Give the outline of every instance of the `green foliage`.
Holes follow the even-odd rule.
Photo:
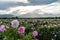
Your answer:
[[[4,24],[5,26],[8,25],[10,27],[6,29],[6,31],[3,32],[0,32],[0,40],[6,39],[5,40],[18,40],[19,39],[19,40],[34,40],[34,36],[32,35],[32,33],[34,30],[37,30],[38,31],[38,36],[35,37],[36,39],[38,39],[38,40],[51,40],[54,39],[54,40],[60,40],[60,26],[58,25],[58,22],[60,21],[60,19],[58,20],[57,19],[53,19],[53,20],[50,19],[50,20],[47,19],[47,20],[46,19],[42,19],[42,25],[41,24],[39,24],[41,22],[41,20],[37,19],[36,20],[39,20],[36,22],[36,26],[30,24],[32,24],[33,20],[35,20],[35,19],[32,20],[31,19],[28,19],[26,20],[26,19],[18,19],[20,23],[20,25],[19,26],[25,26],[26,30],[25,30],[25,33],[21,34],[18,33],[17,28],[12,28],[10,22],[11,22],[11,20],[13,20],[13,19],[7,19],[7,20],[10,20],[8,21],[9,23],[8,24],[6,22],[3,21],[6,20],[6,19],[1,19],[2,22],[3,22],[2,24]],[[47,21],[48,23],[47,24],[44,24],[44,21],[46,22]],[[54,26],[50,28],[48,26]],[[33,30],[33,29],[30,28],[36,28]],[[55,25],[57,25],[56,27]],[[28,23],[31,22],[31,23]],[[56,21],[57,20],[57,21]],[[43,24],[44,24],[44,25]]]

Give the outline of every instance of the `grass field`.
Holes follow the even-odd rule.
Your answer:
[[[60,19],[0,19],[0,26],[3,25],[5,26],[5,28],[4,32],[0,31],[0,40],[60,40]],[[19,24],[17,28],[13,28],[11,25],[11,21],[13,21],[14,20],[18,20],[19,22]],[[19,34],[17,29],[22,26],[26,28],[24,33],[20,34],[22,33]],[[38,33],[39,34],[35,36],[33,35],[33,31],[37,31]]]

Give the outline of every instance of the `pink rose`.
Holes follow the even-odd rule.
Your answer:
[[[25,31],[25,27],[19,27],[18,29],[18,33],[24,33]]]
[[[17,20],[13,20],[11,23],[11,24],[13,28],[17,28],[19,25],[19,21]]]
[[[38,32],[37,31],[33,31],[33,35],[34,37],[38,35]]]
[[[3,25],[0,26],[0,31],[3,32],[5,31],[5,26]]]

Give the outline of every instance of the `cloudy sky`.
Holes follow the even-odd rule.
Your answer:
[[[18,15],[22,15],[28,13],[32,13],[32,14],[36,13],[39,14],[46,14],[44,13],[53,14],[60,14],[60,0],[0,0],[0,15],[3,14],[9,14]]]

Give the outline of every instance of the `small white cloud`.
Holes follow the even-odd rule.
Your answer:
[[[56,3],[58,2],[50,4],[45,7],[43,8],[45,9],[40,9],[43,11],[47,13],[57,14],[60,13],[60,3]]]
[[[28,3],[28,0],[16,0],[16,1],[26,3]],[[14,1],[15,1],[15,0],[14,0]]]
[[[0,0],[1,1],[7,1],[18,2],[28,3],[28,0]]]

